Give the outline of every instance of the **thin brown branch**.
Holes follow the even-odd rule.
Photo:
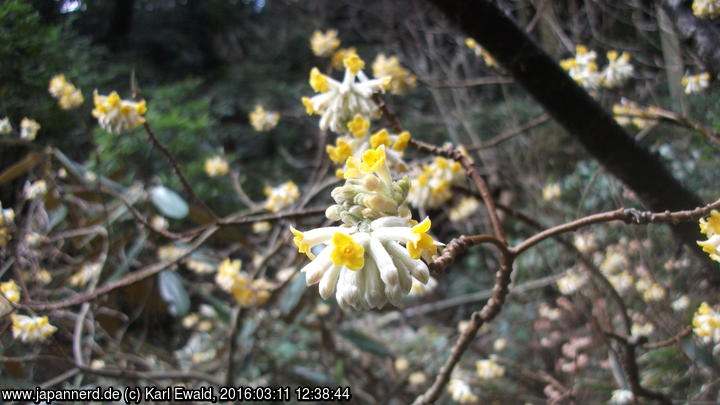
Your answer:
[[[192,200],[205,210],[213,219],[217,219],[216,214],[199,198],[183,173],[177,161],[173,155],[159,140],[147,121],[143,125],[148,136],[155,147],[163,153],[171,164],[174,171],[180,180],[186,192],[191,196]]]
[[[467,147],[468,151],[480,150],[494,147],[501,143],[506,141],[529,130],[539,126],[550,121],[550,117],[549,114],[543,114],[538,117],[520,126],[507,130],[485,142]]]

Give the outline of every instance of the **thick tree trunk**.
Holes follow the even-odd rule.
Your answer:
[[[706,69],[715,79],[720,71],[720,28],[717,23],[710,19],[702,19],[695,17],[687,2],[680,0],[661,0],[662,6],[669,15],[674,18],[676,28],[684,40],[693,45],[703,63]]]
[[[633,190],[648,208],[657,211],[689,209],[704,205],[700,198],[677,181],[657,157],[638,145],[590,95],[572,80],[548,54],[513,20],[488,0],[429,0],[467,35],[477,40],[541,105],[611,173]],[[673,227],[676,234],[692,250],[701,253],[696,244],[701,237],[696,223],[685,223]]]

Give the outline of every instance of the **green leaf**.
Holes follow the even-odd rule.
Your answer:
[[[189,211],[188,204],[175,192],[163,186],[155,186],[150,191],[150,196],[151,200],[156,207],[164,216],[177,219],[181,219],[187,216]]]
[[[681,341],[681,346],[686,355],[691,359],[705,367],[714,369],[716,372],[720,372],[720,366],[717,362],[711,351],[704,347],[697,345],[692,337],[686,338]]]
[[[190,299],[179,275],[175,272],[171,270],[164,270],[159,274],[158,283],[159,292],[163,300],[169,304],[169,312],[176,317],[182,317],[188,313],[190,305]]]
[[[307,289],[304,274],[301,276],[296,275],[290,283],[291,284],[287,287],[287,291],[282,295],[281,306],[281,310],[284,315],[289,314],[295,307],[301,299],[303,294]]]
[[[383,357],[392,357],[393,355],[391,351],[383,344],[369,337],[364,333],[354,330],[342,330],[340,333],[344,338],[350,341],[361,350],[373,354]]]

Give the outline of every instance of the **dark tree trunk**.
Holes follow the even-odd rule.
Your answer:
[[[111,44],[119,42],[118,40],[125,38],[129,34],[132,24],[135,0],[115,0],[115,1],[109,27],[106,36],[106,41]]]
[[[476,39],[575,139],[611,173],[633,190],[647,207],[655,211],[691,209],[705,204],[700,198],[677,181],[657,157],[638,145],[590,95],[572,80],[548,54],[513,20],[488,0],[429,0],[468,36]],[[702,253],[695,243],[701,236],[696,223],[686,223],[673,226],[676,236],[693,251]]]
[[[710,19],[702,19],[695,17],[687,3],[680,0],[661,0],[662,6],[670,16],[674,19],[676,28],[685,41],[689,42],[696,50],[706,70],[711,73],[712,77],[715,79],[720,71],[720,28],[717,23]]]

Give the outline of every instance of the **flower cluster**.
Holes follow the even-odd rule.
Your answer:
[[[39,123],[32,119],[26,118],[22,118],[20,126],[20,138],[24,140],[31,141],[35,140],[37,133],[41,127]]]
[[[0,135],[7,135],[12,133],[12,125],[10,122],[9,117],[4,117],[0,122]]]
[[[703,218],[699,222],[701,234],[702,233],[709,238],[704,241],[697,241],[698,245],[703,248],[703,251],[709,254],[710,258],[720,262],[720,213],[716,210],[712,210],[709,217],[707,219]]]
[[[319,124],[320,129],[325,130],[329,129],[338,134],[343,134],[347,132],[348,122],[358,115],[368,118],[376,116],[379,112],[377,104],[372,100],[372,95],[377,92],[383,92],[389,88],[392,80],[390,76],[374,79],[369,79],[362,70],[366,63],[356,54],[351,54],[344,58],[345,73],[342,83],[321,73],[318,68],[313,68],[310,73],[309,83],[315,92],[319,93],[311,98],[303,96],[302,101],[308,114],[316,114],[321,116]]]
[[[248,116],[251,124],[255,131],[262,132],[269,131],[276,127],[280,118],[280,113],[273,111],[266,111],[263,105],[256,105],[254,109]]]
[[[720,344],[720,312],[709,306],[708,302],[703,302],[698,308],[692,319],[693,332],[707,343],[713,342],[716,344]]]
[[[81,90],[76,88],[71,82],[67,81],[63,74],[60,74],[53,77],[50,82],[48,90],[51,95],[57,99],[60,107],[65,110],[77,108],[83,103],[84,99]]]
[[[19,302],[21,296],[20,294],[20,290],[14,280],[10,280],[6,282],[0,283],[0,317],[5,316],[12,308],[11,304],[15,304]]]
[[[211,177],[224,176],[229,172],[229,167],[228,162],[221,156],[217,155],[212,157],[205,160],[204,165],[204,170],[207,175]]]
[[[448,391],[455,402],[462,404],[472,404],[478,402],[479,398],[473,393],[471,388],[468,383],[463,380],[456,378],[451,378],[447,386]]]
[[[720,16],[720,1],[716,0],[693,0],[692,8],[694,15],[700,18],[708,18],[712,19]]]
[[[649,125],[654,124],[658,115],[658,108],[651,106],[645,108],[641,107],[636,103],[623,97],[620,103],[613,104],[613,113],[618,124],[625,126],[632,124],[639,129],[643,129]]]
[[[376,56],[376,57],[372,65],[373,75],[376,78],[391,77],[390,93],[395,95],[402,94],[411,88],[417,87],[417,77],[408,70],[402,66],[396,56],[387,57],[381,53]]]
[[[497,61],[483,48],[472,38],[465,38],[465,45],[469,48],[474,51],[475,55],[479,57],[482,57],[487,67],[495,68],[499,67]]]
[[[45,180],[38,180],[31,183],[30,182],[26,182],[23,188],[23,194],[25,198],[30,200],[32,199],[36,199],[44,197],[47,192],[47,184]]]
[[[12,323],[12,329],[13,337],[27,343],[28,342],[39,342],[43,341],[56,332],[57,328],[50,324],[47,316],[30,316],[13,314],[11,315]]]
[[[452,197],[451,187],[454,185],[459,185],[463,183],[467,177],[464,170],[459,162],[454,162],[442,157],[436,157],[432,163],[423,165],[420,173],[415,176],[412,181],[408,199],[411,204],[416,207],[431,208],[437,208]]]
[[[542,194],[543,200],[550,201],[560,197],[562,190],[558,183],[550,183],[543,187]]]
[[[402,158],[403,153],[412,137],[408,131],[404,131],[399,134],[392,134],[387,129],[382,129],[374,133],[370,133],[370,122],[358,113],[347,125],[348,134],[340,136],[336,139],[335,145],[326,145],[326,151],[330,159],[337,164],[343,164],[343,168],[339,169],[336,173],[340,178],[345,178],[346,173],[352,173],[351,166],[355,167],[365,152],[381,145],[386,145],[385,152],[390,167],[403,171],[408,169]]]
[[[479,201],[473,197],[467,197],[462,199],[461,199],[459,203],[450,210],[449,215],[449,219],[453,222],[459,222],[463,221],[468,218],[472,215],[479,209],[480,205]]]
[[[337,37],[337,30],[330,29],[323,33],[318,30],[314,31],[310,41],[311,48],[314,55],[323,57],[331,55],[334,50],[340,46],[341,42]]]
[[[10,231],[8,227],[14,220],[15,215],[14,210],[10,208],[6,209],[2,209],[2,204],[0,204],[0,248],[5,247],[11,238]]]
[[[504,376],[505,372],[505,368],[497,364],[494,360],[490,359],[486,359],[484,360],[480,360],[476,362],[477,373],[480,378],[485,380],[499,378]]]
[[[710,75],[707,71],[696,75],[687,75],[683,77],[681,82],[685,89],[684,90],[686,94],[691,94],[701,92],[709,86]]]
[[[277,212],[290,205],[300,198],[300,190],[293,181],[289,181],[274,188],[267,186],[265,187],[264,192],[267,198],[263,208],[273,212]]]
[[[613,50],[607,52],[607,57],[608,65],[601,71],[598,70],[598,66],[596,61],[597,55],[595,51],[590,51],[583,45],[576,45],[576,55],[572,58],[565,59],[560,62],[561,67],[568,72],[569,75],[585,89],[593,91],[598,89],[601,85],[608,88],[618,87],[625,83],[633,74],[634,68],[630,63],[631,55],[624,51],[620,56],[617,51]]]
[[[586,275],[582,273],[576,269],[573,269],[565,275],[556,281],[556,285],[562,294],[567,295],[571,294],[575,292],[586,283],[587,279]]]
[[[70,285],[77,287],[82,287],[95,278],[99,275],[102,269],[102,264],[99,262],[87,262],[82,265],[79,271],[72,275],[69,281]]]
[[[147,112],[147,106],[145,101],[136,102],[128,100],[121,99],[117,92],[114,91],[107,96],[101,95],[95,90],[93,98],[95,107],[92,112],[93,117],[97,119],[101,127],[107,131],[116,134],[130,131],[145,122],[143,115]]]
[[[269,299],[273,285],[268,281],[264,279],[258,279],[252,280],[249,274],[240,270],[242,264],[240,260],[235,260],[225,259],[218,267],[215,281],[222,289],[232,294],[238,303],[240,307],[250,307],[262,305]]]
[[[427,218],[419,223],[410,218],[410,212],[405,202],[409,186],[407,177],[393,182],[386,160],[385,145],[380,145],[376,148],[368,150],[363,154],[361,161],[348,165],[345,184],[334,189],[331,194],[336,203],[326,210],[326,216],[333,221],[341,221],[343,225],[313,229],[305,232],[291,228],[298,251],[307,255],[312,261],[302,268],[308,285],[319,283],[319,293],[324,298],[329,298],[334,292],[339,305],[344,309],[366,310],[372,308],[380,308],[388,302],[397,306],[403,297],[412,290],[413,277],[425,285],[429,279],[429,270],[422,258],[429,262],[436,254],[438,245],[428,233],[431,223]],[[319,253],[314,247],[321,246]]]

